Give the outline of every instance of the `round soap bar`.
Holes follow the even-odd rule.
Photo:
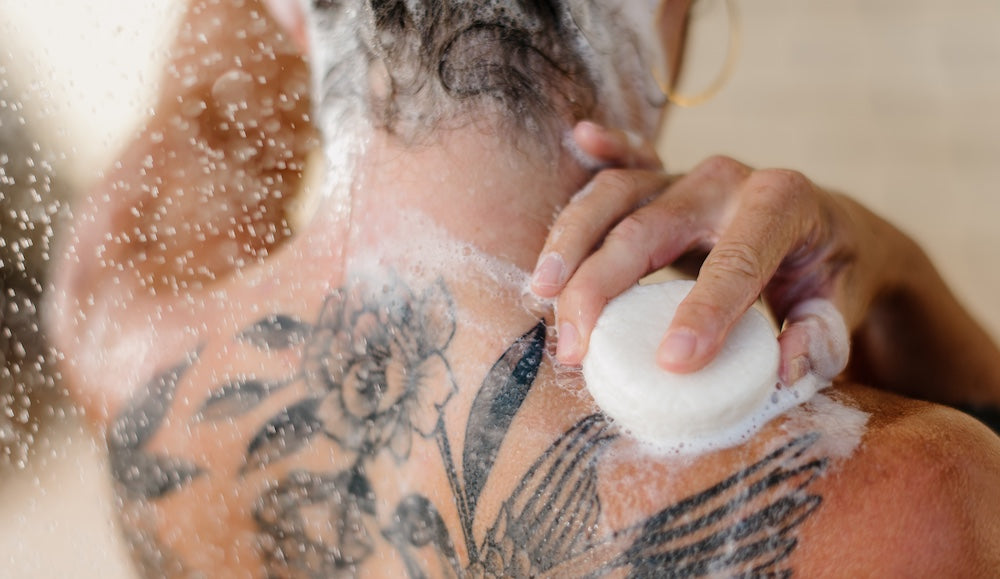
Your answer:
[[[770,418],[778,382],[779,346],[772,326],[762,313],[752,308],[737,323],[717,357],[701,370],[688,374],[671,373],[658,366],[655,353],[680,303],[694,285],[694,281],[680,280],[632,288],[608,304],[595,327],[583,365],[583,373],[590,393],[605,413],[637,438],[670,450],[697,451],[739,443]]]

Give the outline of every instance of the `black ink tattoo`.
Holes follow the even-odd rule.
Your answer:
[[[465,481],[465,491],[470,510],[474,511],[480,494],[492,467],[504,437],[515,415],[527,396],[528,392],[534,381],[544,353],[546,328],[543,323],[539,323],[535,328],[520,338],[492,367],[475,399],[467,425],[463,458],[463,469]]]
[[[283,315],[276,315],[265,318],[239,334],[236,339],[253,345],[262,350],[276,350],[290,348],[305,341],[311,333],[311,327],[292,317]]]
[[[261,548],[271,574],[313,577],[335,577],[356,569],[374,550],[373,536],[377,532],[369,529],[376,514],[375,496],[370,483],[361,471],[356,470],[331,475],[303,472],[294,472],[280,484],[267,491],[258,501],[254,511],[254,518],[261,531]]]
[[[791,441],[739,472],[626,528],[610,529],[602,519],[598,467],[606,451],[621,434],[600,414],[583,417],[536,458],[489,524],[483,525],[479,502],[514,420],[530,393],[544,359],[546,328],[541,322],[514,342],[487,373],[470,408],[461,455],[457,457],[444,427],[444,412],[458,388],[445,355],[456,330],[455,308],[442,282],[418,294],[398,283],[371,291],[361,286],[341,290],[328,297],[314,324],[285,315],[269,316],[236,335],[236,340],[264,354],[295,349],[302,355],[296,374],[278,381],[246,376],[223,383],[213,391],[194,417],[195,423],[241,418],[295,382],[304,394],[259,426],[247,444],[241,476],[263,472],[324,440],[332,447],[343,470],[327,472],[294,470],[269,484],[253,505],[252,516],[258,528],[259,550],[268,576],[337,576],[356,573],[383,548],[395,548],[410,576],[495,577],[567,576],[594,577],[620,571],[631,577],[785,576],[788,558],[798,545],[797,529],[823,502],[809,487],[827,469],[827,461],[810,452],[819,435],[811,434]],[[149,442],[163,421],[189,362],[161,374],[113,425],[108,441],[118,490],[126,503],[150,502],[176,491],[203,473],[201,467],[149,451]],[[443,506],[416,492],[389,503],[379,497],[382,483],[366,474],[378,458],[406,463],[416,440],[429,442],[440,456],[455,504]],[[458,513],[459,528],[448,528],[441,510]],[[132,531],[147,546],[157,544],[140,529]],[[477,521],[487,532],[478,540],[472,531]],[[151,552],[138,555],[155,562]]]
[[[156,376],[112,423],[107,436],[110,464],[125,538],[134,559],[144,576],[168,576],[185,574],[185,567],[181,559],[158,539],[152,514],[147,511],[151,502],[177,491],[203,473],[203,469],[188,461],[151,450],[150,443],[165,420],[180,381],[193,362],[195,354],[190,359]]]
[[[303,345],[301,372],[292,380],[304,382],[308,394],[268,421],[255,435],[248,446],[243,473],[258,471],[303,449],[318,435],[327,438],[356,459],[351,471],[337,475],[298,472],[281,481],[258,501],[253,513],[261,531],[261,551],[272,574],[286,574],[321,568],[322,574],[354,568],[374,549],[373,538],[382,535],[395,544],[404,538],[416,536],[412,522],[419,518],[421,496],[405,500],[399,505],[398,522],[394,529],[377,530],[374,494],[363,467],[383,450],[402,462],[409,457],[414,436],[444,442],[442,412],[457,388],[444,354],[455,332],[454,307],[444,285],[438,282],[419,295],[400,284],[370,292],[361,286],[336,292],[327,299],[314,326],[287,316],[267,317],[239,335],[240,340],[266,352]],[[221,387],[206,405],[200,415],[224,417],[250,410],[282,387],[251,379]],[[332,532],[306,528],[300,509],[327,509]],[[453,545],[439,545],[452,566],[457,565]]]
[[[170,408],[179,382],[192,362],[186,361],[160,374],[146,385],[143,393],[128,406],[112,424],[108,434],[108,446],[112,473],[120,495],[129,500],[146,500],[159,498],[176,490],[201,473],[201,469],[188,461],[149,451],[149,443],[162,424]]]
[[[778,567],[798,545],[793,531],[822,503],[821,497],[808,492],[807,487],[827,469],[827,459],[807,458],[806,453],[818,438],[818,434],[809,434],[793,440],[756,463],[714,486],[661,511],[649,519],[639,528],[623,532],[618,535],[636,535],[632,543],[610,566],[629,566],[631,576],[666,576],[689,577],[724,575],[774,576],[787,574]]]
[[[531,467],[509,499],[505,501],[497,518],[487,535],[480,560],[473,563],[473,567],[480,567],[484,575],[500,577],[527,577],[549,574],[561,566],[560,575],[570,568],[581,571],[598,563],[587,556],[594,546],[594,539],[600,514],[600,503],[597,492],[596,462],[605,446],[615,438],[606,420],[602,416],[594,415],[583,419],[554,443]]]
[[[196,421],[232,419],[243,415],[255,408],[271,395],[289,384],[285,382],[267,382],[254,379],[244,379],[230,382],[211,392],[208,399],[194,417]]]

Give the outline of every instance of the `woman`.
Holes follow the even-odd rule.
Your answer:
[[[728,326],[763,289],[781,319],[808,297],[832,300],[861,339],[855,351],[880,385],[984,404],[997,402],[996,350],[949,296],[920,251],[886,224],[845,199],[828,195],[792,172],[755,172],[730,160],[714,159],[673,183],[647,148],[629,146],[623,134],[578,122],[587,118],[652,137],[664,110],[641,75],[677,56],[687,2],[668,0],[658,6],[657,37],[644,26],[654,6],[584,2],[315,2],[306,14],[292,3],[270,3],[292,38],[307,46],[313,73],[314,116],[329,166],[323,198],[303,228],[292,236],[282,221],[283,198],[295,193],[310,144],[304,68],[294,46],[254,2],[195,2],[181,28],[156,115],[82,210],[57,283],[53,321],[80,398],[106,433],[124,530],[143,571],[150,575],[327,576],[340,574],[533,576],[820,573],[986,573],[997,566],[997,508],[990,493],[1000,471],[996,438],[975,421],[948,409],[887,394],[849,381],[770,424],[741,446],[693,457],[653,455],[600,415],[577,376],[546,357],[550,326],[559,325],[558,356],[566,364],[578,362],[601,304],[649,271],[686,253],[708,252],[696,287],[666,338],[659,362],[675,371],[693,371],[711,358]],[[792,316],[782,336],[783,378],[790,381],[809,371],[833,378],[847,361],[826,345],[829,327]],[[525,309],[521,294],[535,265],[534,292],[559,297],[559,320]],[[948,377],[949,391],[907,375],[916,360]],[[904,321],[921,329],[905,344],[894,331]],[[954,368],[952,337],[965,345],[963,366]]]

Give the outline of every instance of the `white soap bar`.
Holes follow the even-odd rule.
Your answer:
[[[772,326],[762,313],[752,307],[735,326],[717,357],[703,369],[691,374],[678,374],[665,371],[657,365],[655,353],[680,303],[694,285],[693,281],[680,280],[634,287],[608,304],[593,331],[583,370],[588,389],[601,409],[624,429],[636,437],[666,450],[694,452],[734,445],[744,440],[776,414],[799,402],[797,395],[778,395],[779,346]]]

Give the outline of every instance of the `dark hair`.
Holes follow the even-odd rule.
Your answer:
[[[543,128],[554,118],[580,119],[590,113],[596,102],[595,81],[580,48],[586,43],[565,0],[314,0],[319,36],[312,41],[326,51],[325,70],[320,71],[322,101],[356,97],[378,127],[409,137],[450,122],[468,122],[472,107],[497,106],[503,118],[529,128]],[[364,71],[354,70],[360,65],[368,68]]]

